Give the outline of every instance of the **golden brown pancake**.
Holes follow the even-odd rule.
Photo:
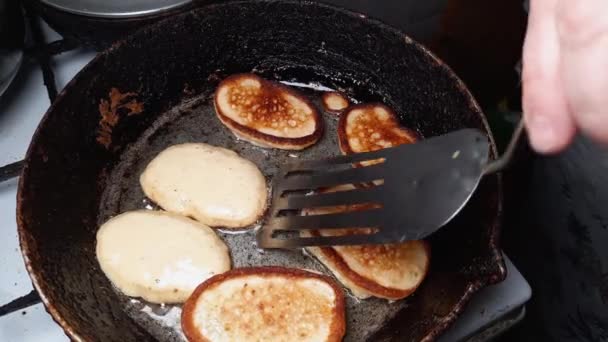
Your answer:
[[[171,146],[159,153],[148,165],[140,177],[140,183],[146,196],[166,210],[194,218],[198,221],[213,227],[237,228],[251,225],[265,212],[267,196],[266,181],[262,173],[253,162],[241,157],[234,151],[202,143],[186,143]]]
[[[341,341],[345,333],[345,316],[344,297],[341,289],[330,277],[302,270],[279,267],[255,267],[236,269],[209,279],[200,285],[186,302],[182,312],[182,328],[189,341],[194,342],[208,341],[213,342],[246,341],[282,342],[287,341],[334,342]]]
[[[371,296],[395,300],[405,298],[415,291],[427,274],[430,258],[430,246],[424,241],[409,241],[404,243],[380,245],[340,246],[328,247],[307,247],[308,251],[329,269],[356,297],[364,299]],[[358,205],[356,206],[347,206],[307,209],[304,213],[308,215],[313,215],[362,210],[368,209],[373,205]],[[369,234],[371,229],[347,229],[310,231],[304,236],[324,236],[356,234]],[[355,189],[353,185],[344,185],[322,191],[325,192],[344,191]]]
[[[322,99],[323,106],[326,111],[337,114],[341,113],[344,110],[350,105],[350,102],[346,96],[339,92],[327,92],[323,94]]]
[[[414,142],[418,140],[418,134],[411,130],[401,126],[394,111],[382,104],[360,104],[348,108],[341,116],[338,128],[339,145],[342,152],[346,154],[374,151],[381,149]]]
[[[200,283],[212,276],[229,270],[231,264],[228,248],[212,229],[188,218],[162,211],[141,210],[123,213],[105,222],[97,232],[96,256],[104,273],[117,288],[127,296],[140,297],[150,302],[159,303],[183,303]]]
[[[291,150],[300,150],[312,145],[318,141],[322,134],[323,128],[323,122],[319,113],[306,97],[295,90],[279,83],[266,80],[254,74],[239,74],[228,77],[220,83],[215,93],[214,102],[217,115],[221,122],[225,125],[238,137],[259,146]]]

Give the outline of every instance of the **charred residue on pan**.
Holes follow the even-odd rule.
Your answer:
[[[101,99],[99,102],[99,112],[100,116],[98,134],[96,140],[107,149],[110,145],[112,141],[112,129],[119,123],[121,115],[132,116],[130,115],[140,114],[143,110],[143,104],[136,99],[137,93],[133,92],[128,92],[122,93],[118,88],[112,87],[108,95],[108,99]]]

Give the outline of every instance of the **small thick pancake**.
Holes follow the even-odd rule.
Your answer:
[[[302,270],[279,267],[256,267],[237,269],[209,279],[200,285],[184,305],[181,320],[184,333],[190,342],[217,342],[240,341],[279,342],[288,341],[333,342],[341,341],[345,333],[345,310],[342,289],[327,276]]]
[[[400,125],[396,115],[391,109],[382,104],[362,104],[349,107],[341,116],[338,128],[339,143],[341,151],[346,154],[374,151],[381,149],[414,142],[418,140],[418,134]]]
[[[415,291],[425,277],[428,270],[430,258],[430,248],[425,241],[409,241],[404,243],[380,245],[342,246],[326,247],[307,247],[307,250],[329,269],[356,297],[363,299],[371,296],[395,300],[405,298]],[[306,215],[316,215],[350,211],[365,210],[371,206],[360,205],[356,206],[343,206],[339,207],[308,209],[304,211]],[[313,236],[322,236],[370,233],[369,229],[345,229],[341,230],[327,230],[313,231],[304,235]],[[346,191],[356,188],[351,185],[344,185],[339,187],[328,189],[323,192]]]
[[[152,303],[183,303],[201,282],[214,275],[230,270],[230,260],[228,248],[212,229],[188,218],[166,212],[141,210],[124,213],[109,220],[101,226],[97,233],[96,255],[102,270],[114,285],[127,296],[140,297]]]
[[[225,125],[238,137],[259,146],[291,150],[301,150],[316,143],[322,135],[323,127],[323,121],[317,110],[308,99],[293,89],[279,83],[266,80],[254,74],[239,74],[228,77],[220,83],[216,91],[214,101],[216,113],[221,122]]]
[[[322,97],[322,102],[325,110],[332,113],[339,114],[349,106],[350,102],[346,96],[341,93],[337,92],[325,92]]]
[[[146,196],[166,210],[191,217],[209,226],[216,227],[237,228],[251,225],[264,213],[267,203],[267,191],[265,178],[255,164],[230,150],[201,143],[187,143],[172,146],[164,150],[149,163],[140,177],[140,183]]]

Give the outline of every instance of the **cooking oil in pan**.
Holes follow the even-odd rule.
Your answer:
[[[200,142],[231,149],[255,163],[264,174],[269,185],[279,166],[295,158],[310,159],[323,158],[340,154],[337,137],[337,115],[328,113],[323,115],[325,126],[324,135],[318,143],[302,151],[288,151],[276,149],[264,149],[235,138],[232,133],[219,122],[215,115],[211,97],[207,95],[192,99],[160,116],[152,126],[123,154],[120,162],[113,169],[100,206],[99,225],[112,216],[126,211],[145,208],[155,210],[160,209],[146,199],[139,184],[139,176],[149,162],[160,152],[171,145],[189,142]],[[262,222],[258,222],[245,230],[236,231],[217,229],[218,233],[229,247],[234,268],[253,266],[264,266],[273,265],[313,270],[332,275],[323,265],[306,253],[288,250],[260,250],[255,243],[255,231]],[[364,341],[396,313],[406,305],[406,299],[390,303],[386,300],[375,298],[360,300],[354,297],[345,288],[346,300],[347,330],[345,341]],[[184,339],[180,325],[181,306],[160,306],[124,297],[124,306],[129,314],[155,337],[164,341],[180,341]],[[287,84],[291,86],[297,86],[322,110],[320,97],[323,91],[332,90],[314,83],[307,85],[292,83]]]

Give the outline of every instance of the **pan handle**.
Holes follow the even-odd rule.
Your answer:
[[[23,160],[16,162],[0,167],[0,183],[19,176],[20,175],[24,165],[24,160]]]
[[[502,170],[508,166],[512,159],[516,148],[525,130],[524,124],[523,115],[516,127],[509,143],[503,154],[497,159],[487,164],[486,165],[483,171],[483,175],[491,174]]]

